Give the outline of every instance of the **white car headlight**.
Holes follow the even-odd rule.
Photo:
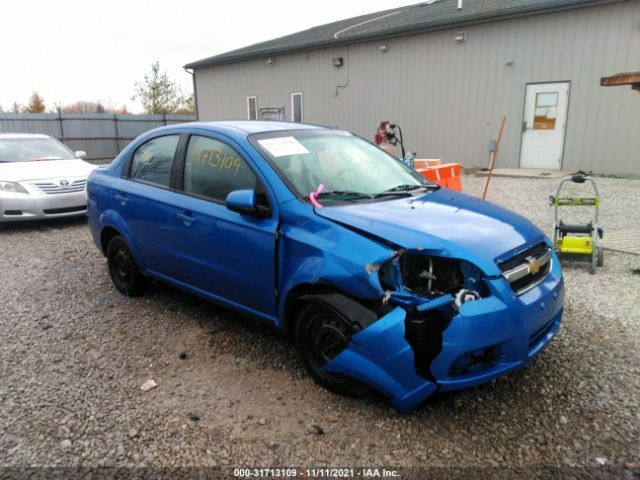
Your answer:
[[[4,192],[28,194],[28,191],[18,183],[5,181],[0,181],[0,191]]]

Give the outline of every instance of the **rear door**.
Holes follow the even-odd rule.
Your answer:
[[[118,181],[113,191],[112,206],[122,215],[131,231],[132,236],[142,255],[139,260],[144,268],[163,275],[171,276],[173,261],[172,243],[170,227],[171,199],[176,194],[170,190],[171,171],[181,135],[174,134],[156,137],[142,144],[134,153],[125,166],[124,178]]]
[[[205,292],[273,317],[276,311],[275,248],[277,224],[277,214],[273,208],[271,218],[258,218],[233,212],[226,208],[224,202],[228,193],[235,190],[247,189],[256,190],[261,203],[271,207],[268,194],[262,181],[238,145],[223,137],[192,135],[187,144],[183,168],[179,169],[177,188],[183,192],[174,200],[171,217],[176,259],[176,274],[179,281]]]

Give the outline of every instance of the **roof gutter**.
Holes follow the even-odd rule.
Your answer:
[[[199,120],[198,107],[197,85],[196,84],[195,71],[189,71],[189,68],[185,66],[186,67],[183,67],[185,71],[186,72],[191,75],[193,87],[194,103],[195,110],[196,120]]]
[[[482,15],[471,15],[445,21],[439,21],[434,24],[423,24],[410,27],[398,27],[384,31],[367,34],[348,39],[332,38],[299,46],[280,48],[273,48],[244,54],[232,55],[221,58],[215,57],[187,64],[183,67],[195,70],[208,67],[235,63],[264,58],[268,56],[297,53],[326,48],[362,43],[369,41],[393,38],[443,30],[458,27],[487,23],[495,21],[507,20],[572,10],[608,4],[625,2],[629,0],[594,0],[588,3],[554,6],[537,10],[527,6],[517,6],[506,9],[497,14],[489,13]]]

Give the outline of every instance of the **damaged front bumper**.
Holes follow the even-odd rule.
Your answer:
[[[465,303],[457,310],[452,309],[453,297],[445,296],[435,300],[392,294],[390,300],[396,307],[378,320],[353,336],[347,348],[323,367],[327,371],[349,375],[369,385],[391,398],[394,405],[402,411],[411,411],[436,391],[452,391],[482,384],[525,365],[548,344],[558,331],[563,311],[564,288],[559,264],[555,260],[545,280],[517,297],[503,277],[484,279],[490,294],[478,300]]]

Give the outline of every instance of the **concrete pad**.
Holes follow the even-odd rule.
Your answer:
[[[494,168],[492,176],[499,177],[537,178],[558,178],[568,176],[577,172],[573,171],[554,170],[542,169],[517,168]],[[483,170],[475,173],[476,176],[488,176],[489,170]]]

